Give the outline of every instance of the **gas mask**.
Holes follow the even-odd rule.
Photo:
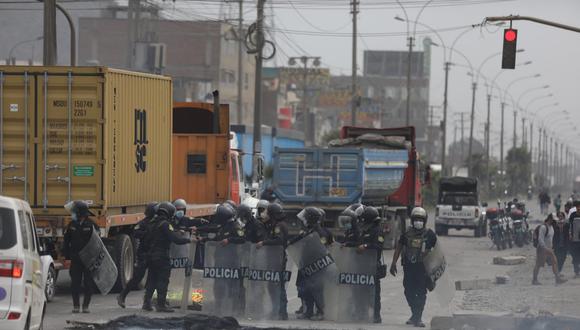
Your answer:
[[[177,210],[175,214],[175,217],[178,219],[180,219],[184,217],[185,213],[183,210]]]

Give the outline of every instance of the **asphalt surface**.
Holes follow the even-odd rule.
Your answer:
[[[450,230],[449,236],[439,237],[448,261],[448,276],[453,287],[454,281],[480,279],[494,279],[498,275],[508,275],[511,279],[507,285],[493,285],[489,290],[457,291],[453,293],[453,300],[449,306],[441,306],[434,294],[429,294],[423,319],[428,325],[433,316],[450,316],[454,314],[469,313],[529,315],[548,313],[556,315],[580,315],[580,305],[573,303],[580,300],[580,279],[571,279],[568,283],[556,287],[548,268],[543,269],[540,274],[540,280],[545,284],[541,287],[531,286],[531,271],[534,261],[533,248],[529,246],[497,251],[488,238],[473,238],[473,231],[460,231]],[[241,324],[249,326],[266,327],[328,329],[410,329],[404,324],[411,314],[404,297],[402,282],[402,267],[399,266],[399,274],[395,277],[388,275],[382,282],[382,290],[381,294],[383,323],[379,325],[371,324],[348,324],[323,321],[318,322],[297,320],[293,312],[298,308],[300,304],[294,283],[297,269],[292,269],[293,277],[288,286],[288,308],[290,321],[258,321],[243,319],[238,320]],[[110,320],[127,315],[139,315],[149,317],[180,317],[180,311],[172,314],[145,313],[140,310],[142,301],[143,291],[132,292],[127,299],[127,309],[122,309],[117,306],[115,293],[106,296],[95,295],[91,304],[91,314],[71,314],[72,305],[70,295],[68,271],[59,273],[57,285],[57,295],[53,302],[49,303],[45,320],[45,329],[64,329],[70,320],[84,322],[105,323]],[[500,266],[491,264],[495,256],[523,255],[528,257],[526,263],[515,266]],[[171,287],[174,292],[180,292],[183,275],[180,271],[172,272]],[[201,273],[194,273],[193,289],[201,286]],[[570,278],[573,273],[569,258],[563,273]],[[390,267],[393,251],[385,251],[384,258]],[[537,207],[531,205],[532,218],[537,214]]]

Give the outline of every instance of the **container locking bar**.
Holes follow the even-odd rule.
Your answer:
[[[29,108],[28,89],[29,79],[28,72],[25,72],[24,75],[24,142],[25,140],[24,147],[24,190],[23,188],[24,194],[23,199],[28,201],[28,172],[29,150],[29,131],[28,114]]]
[[[72,174],[71,170],[72,166],[71,161],[72,163],[72,73],[70,70],[68,73],[68,99],[67,103],[68,109],[68,146],[67,150],[68,154],[68,162],[67,167],[68,173],[68,177],[66,182],[68,183],[67,192],[68,190],[67,199],[68,201],[72,200],[71,197],[71,180]]]

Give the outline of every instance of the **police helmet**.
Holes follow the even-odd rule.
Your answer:
[[[172,203],[168,202],[163,202],[158,205],[157,214],[158,215],[163,215],[168,217],[171,218],[175,215],[176,209],[174,205]]]
[[[72,214],[73,213],[80,217],[87,217],[91,215],[94,216],[94,214],[89,210],[89,206],[86,202],[81,200],[76,200],[78,201],[72,201],[63,206],[65,207],[64,208]]]
[[[364,205],[363,205],[359,203],[354,203],[356,204],[352,204],[346,209],[349,209],[353,211],[355,213],[357,217],[360,217],[362,214],[364,210]]]
[[[229,205],[235,209],[237,208],[237,203],[236,203],[232,200],[226,200],[224,203],[224,204],[228,204]]]
[[[235,213],[231,205],[225,203],[220,205],[219,205],[216,210],[214,217],[215,222],[219,224],[224,224],[235,217]]]
[[[250,207],[248,205],[244,204],[240,204],[237,208],[237,213],[238,217],[245,220],[249,219],[252,215],[252,211]]]
[[[281,205],[277,203],[270,203],[267,207],[267,212],[269,219],[276,221],[278,221],[284,219],[284,211]]]
[[[412,210],[411,215],[411,220],[421,220],[425,222],[427,221],[427,213],[425,209],[421,207],[416,207]]]
[[[321,209],[314,207],[307,207],[297,214],[297,218],[306,226],[313,226],[321,223],[323,219],[323,215],[321,211]]]
[[[260,200],[259,200],[256,207],[259,213],[260,211],[266,210],[269,204],[270,203],[266,200],[262,200],[264,199]]]
[[[183,199],[176,199],[173,203],[173,204],[177,210],[186,210],[187,206],[187,204],[185,200]]]
[[[370,206],[366,206],[363,211],[361,215],[361,219],[366,223],[370,223],[375,221],[380,220],[379,214],[378,210],[374,207]]]
[[[155,216],[159,203],[155,202],[152,202],[148,204],[147,205],[144,212],[144,213],[146,217],[151,218]]]
[[[355,211],[349,206],[343,211],[341,213],[338,218],[338,221],[339,227],[344,228],[349,226],[352,227],[356,222],[358,218],[358,217]]]

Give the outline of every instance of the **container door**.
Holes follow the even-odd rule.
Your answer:
[[[311,202],[315,201],[317,194],[316,190],[318,178],[318,151],[315,149],[285,149],[279,150],[274,164],[274,176],[273,181],[275,184],[275,192],[279,199],[284,203],[290,203]]]
[[[102,186],[102,133],[103,127],[102,84],[97,76],[52,75],[51,74],[38,75],[38,104],[37,108],[38,148],[36,159],[38,170],[38,178],[36,183],[37,195],[37,206],[47,212],[51,209],[60,210],[68,200],[84,200],[93,207],[99,207],[103,205]]]
[[[347,205],[358,201],[362,193],[362,178],[361,155],[359,150],[355,149],[321,149],[318,156],[318,163],[319,165],[317,174],[318,182],[317,189],[318,195],[317,201],[327,203],[339,203]]]
[[[34,77],[26,73],[15,75],[7,75],[0,72],[0,162],[1,166],[0,173],[0,194],[7,196],[23,199],[33,203],[33,166],[29,166],[33,149],[34,132],[32,123],[34,106]]]

